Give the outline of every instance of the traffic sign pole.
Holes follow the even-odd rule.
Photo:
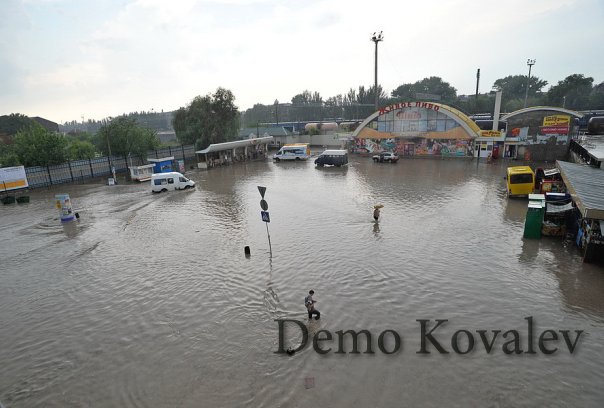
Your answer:
[[[262,219],[265,223],[267,231],[267,235],[268,239],[269,247],[270,258],[272,258],[272,249],[269,230],[268,228],[268,224],[270,221],[270,217],[268,211],[268,203],[264,200],[264,196],[266,191],[266,187],[261,186],[257,186],[262,199],[260,202],[261,209],[262,209],[261,213]]]
[[[270,235],[268,227],[268,222],[265,222],[266,227],[267,231],[268,240],[269,244],[269,250],[270,256],[272,259],[272,249]]]

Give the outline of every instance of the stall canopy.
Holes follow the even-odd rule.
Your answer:
[[[557,166],[560,170],[563,180],[567,188],[580,211],[583,217],[598,220],[604,220],[604,170],[590,166],[560,161],[556,161]]]
[[[225,151],[230,150],[237,148],[243,148],[245,147],[271,143],[273,140],[273,136],[267,136],[269,137],[264,137],[248,139],[234,141],[215,144],[211,144],[205,149],[194,152],[197,154],[205,154],[213,152]]]

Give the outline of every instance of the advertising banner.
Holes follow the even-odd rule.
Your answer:
[[[501,131],[491,130],[481,130],[480,133],[481,137],[501,137]]]
[[[19,189],[28,187],[28,183],[26,175],[24,166],[18,166],[14,167],[10,167],[0,168],[0,191],[5,191]]]
[[[545,135],[568,135],[569,131],[569,126],[567,125],[553,125],[551,126],[544,126],[540,127],[540,134]]]
[[[556,126],[564,126],[568,127],[570,124],[570,116],[568,115],[550,115],[552,116],[548,116],[544,117],[543,122],[543,126],[545,127]]]
[[[73,212],[72,205],[69,194],[60,194],[55,196],[55,206],[59,211],[61,222],[66,222],[74,220],[75,216]]]

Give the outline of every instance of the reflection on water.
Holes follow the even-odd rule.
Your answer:
[[[315,168],[312,162],[292,163],[255,162],[190,173],[197,186],[194,190],[151,195],[147,184],[65,186],[32,192],[30,205],[0,208],[0,320],[0,401],[8,407],[50,406],[148,407],[251,406],[469,406],[599,406],[604,397],[601,387],[604,323],[604,272],[600,266],[584,265],[574,246],[557,239],[523,240],[526,200],[507,200],[502,179],[506,165],[450,160],[402,160],[392,166],[353,156],[348,166]],[[508,356],[499,351],[487,355],[481,347],[469,355],[417,355],[420,331],[416,319],[449,319],[448,326],[438,334],[448,349],[454,330],[525,330],[525,316],[533,316],[539,329],[585,330],[587,334],[576,354]],[[402,336],[402,350],[394,355],[317,355],[310,346],[292,356],[276,354],[278,339],[276,319],[300,319],[312,336],[321,330],[367,329],[376,335],[388,328]],[[81,219],[62,226],[54,211],[54,194],[68,192]],[[266,186],[273,256],[270,260],[266,230],[260,216],[258,185]],[[314,288],[322,320],[308,321],[302,299]],[[301,342],[301,334],[295,327],[286,336],[292,347]],[[384,205],[379,224],[373,222],[372,212],[376,202]],[[306,389],[307,378],[315,378],[314,389]],[[252,255],[246,258],[243,247],[250,246]]]

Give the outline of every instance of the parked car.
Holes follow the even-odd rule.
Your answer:
[[[395,153],[391,152],[383,152],[381,153],[373,156],[374,163],[375,162],[386,162],[395,163],[398,161],[399,157]]]

